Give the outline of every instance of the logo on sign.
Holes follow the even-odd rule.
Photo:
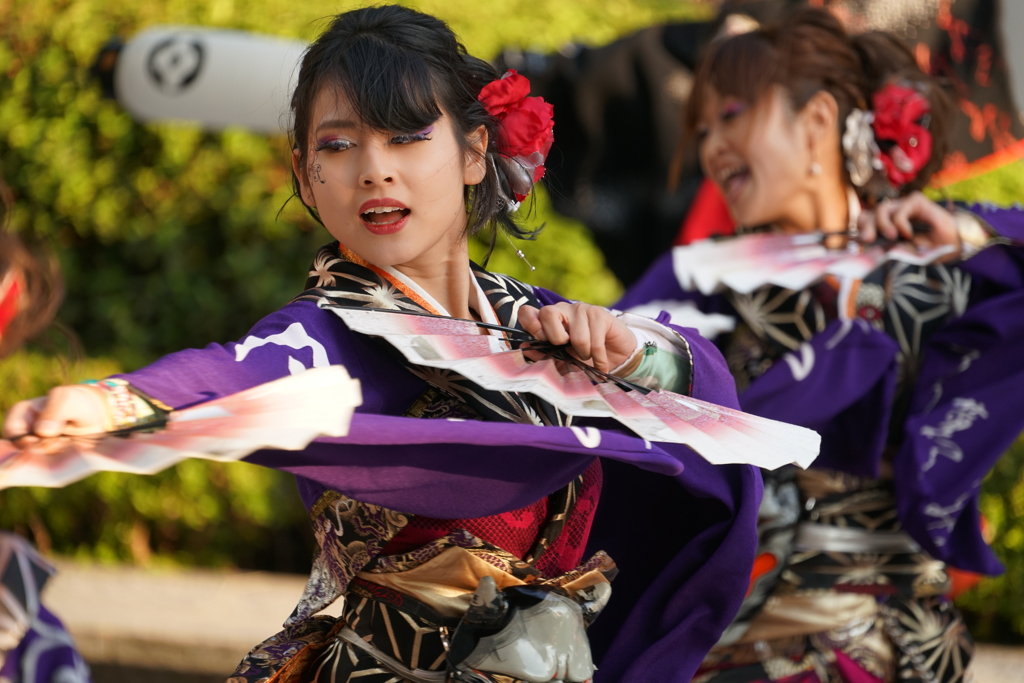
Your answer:
[[[178,94],[185,90],[197,79],[203,64],[204,50],[200,41],[194,37],[180,36],[173,36],[162,41],[152,48],[147,63],[148,73],[160,90],[170,94]]]

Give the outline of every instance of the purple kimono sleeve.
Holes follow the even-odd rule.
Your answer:
[[[689,683],[706,654],[736,614],[747,589],[757,544],[756,522],[762,483],[758,469],[743,465],[715,466],[697,456],[686,459],[686,471],[673,479],[651,476],[640,469],[604,459],[604,488],[588,550],[605,549],[615,558],[622,575],[613,584],[613,598],[589,633],[599,668],[594,678],[597,683],[620,681]]]
[[[982,537],[977,500],[982,479],[1024,429],[1024,417],[1017,400],[1024,383],[1024,359],[1019,348],[1024,335],[1024,247],[1024,210],[984,204],[967,207],[1013,243],[991,246],[958,266],[973,276],[972,296],[976,301],[963,316],[949,323],[928,341],[905,430],[903,446],[893,464],[901,522],[910,534],[932,555],[962,569],[988,574],[998,574],[1004,570]]]
[[[1012,207],[1001,207],[997,205],[988,203],[966,205],[965,208],[984,220],[1001,236],[1024,244],[1024,209],[1019,205]]]
[[[314,303],[304,301],[292,303],[260,320],[239,343],[211,344],[201,349],[188,349],[168,355],[135,372],[119,375],[143,391],[177,409],[235,393],[309,368],[351,363],[356,356],[350,349],[350,333],[338,317],[319,310]]]
[[[982,480],[1024,428],[1024,416],[1018,400],[1024,383],[1024,355],[1019,351],[1024,334],[1024,292],[1013,292],[974,305],[961,317],[934,334],[925,348],[921,372],[905,428],[904,443],[893,464],[900,518],[905,528],[931,555],[962,569],[988,574],[999,574],[1003,569],[981,537],[977,499]]]
[[[775,363],[741,395],[742,410],[764,417],[813,429],[822,435],[821,453],[814,463],[814,467],[835,469],[866,477],[877,477],[894,404],[899,346],[893,339],[862,320],[852,321],[837,320],[807,342]]]
[[[974,256],[958,264],[959,268],[975,277],[975,282],[972,286],[974,298],[981,297],[987,298],[1011,291],[1024,289],[1024,250],[1020,246],[1024,241],[1024,211],[1019,208],[1001,208],[990,205],[974,205],[967,208],[984,220],[1003,238],[1014,243],[990,246]]]

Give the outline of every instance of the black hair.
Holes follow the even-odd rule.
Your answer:
[[[337,88],[346,96],[360,122],[375,130],[412,134],[433,124],[444,112],[448,114],[464,154],[476,154],[466,137],[483,125],[488,135],[485,178],[477,185],[464,188],[468,216],[467,231],[470,235],[489,225],[528,240],[534,234],[516,224],[507,209],[506,198],[513,197],[507,181],[497,170],[499,124],[477,99],[482,87],[499,77],[493,66],[468,54],[451,29],[442,20],[395,4],[358,9],[337,15],[322,35],[308,48],[303,57],[298,82],[291,101],[293,120],[293,144],[299,155],[299,168],[306,168],[312,110],[317,95],[325,87]],[[299,178],[293,173],[294,194],[301,196]],[[305,207],[318,222],[322,222],[314,207]]]

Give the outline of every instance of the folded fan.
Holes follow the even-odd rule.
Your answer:
[[[927,265],[952,251],[951,245],[920,251],[903,242],[887,248],[880,246],[867,246],[853,251],[827,248],[823,243],[823,233],[799,234],[757,233],[720,240],[706,240],[674,248],[672,253],[674,273],[684,291],[698,290],[707,296],[727,288],[744,295],[764,285],[774,285],[794,290],[803,289],[830,275],[844,278],[861,279],[887,261],[897,261],[918,265]]]
[[[346,436],[353,411],[361,402],[360,382],[351,378],[342,365],[310,370],[186,409],[170,413],[165,424],[155,431],[135,432],[123,436],[107,434],[47,438],[21,451],[8,441],[0,441],[0,489],[18,486],[62,487],[98,471],[113,471],[152,475],[187,458],[234,461],[260,449],[300,450],[319,436]]]
[[[480,323],[398,311],[369,310],[324,302],[319,305],[337,314],[352,331],[384,338],[401,352],[409,362],[428,367],[449,369],[489,390],[533,393],[571,416],[615,419],[645,440],[684,443],[714,464],[741,463],[772,469],[791,463],[807,467],[819,453],[819,434],[805,428],[770,420],[666,391],[650,391],[616,378],[599,377],[593,370],[554,358],[532,361],[501,337],[480,334]],[[503,328],[523,342],[530,337],[521,330]]]

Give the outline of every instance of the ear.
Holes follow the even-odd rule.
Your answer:
[[[799,113],[807,132],[807,142],[811,151],[821,150],[821,146],[829,143],[832,137],[838,135],[838,124],[839,108],[835,97],[827,91],[821,90],[814,94]]]
[[[304,204],[311,208],[316,208],[316,202],[310,184],[308,169],[301,166],[301,161],[300,152],[298,148],[292,150],[292,162],[293,172],[298,180],[300,189],[300,196]]]
[[[475,185],[481,183],[486,176],[487,168],[487,159],[486,154],[488,142],[488,135],[486,127],[482,125],[468,135],[468,140],[471,149],[465,156],[464,179],[464,185]]]

